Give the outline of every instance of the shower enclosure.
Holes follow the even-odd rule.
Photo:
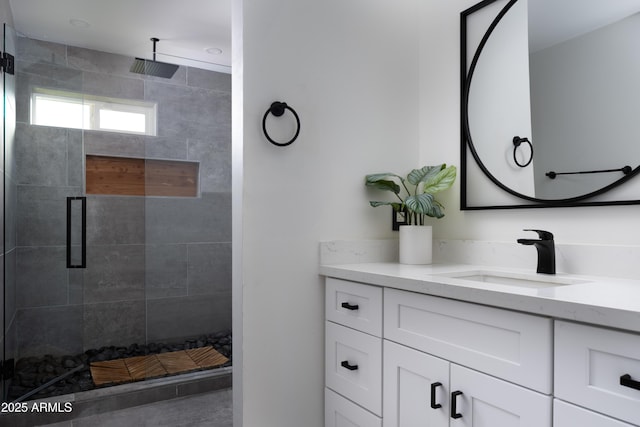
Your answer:
[[[3,176],[4,180],[3,221],[4,226],[2,316],[4,323],[2,341],[3,400],[14,400],[75,370],[84,375],[71,381],[57,381],[68,387],[55,391],[50,386],[28,397],[81,391],[92,380],[88,368],[94,362],[210,346],[230,359],[231,297],[231,136],[230,75],[181,65],[171,80],[130,73],[133,58],[21,37],[5,25],[3,51],[15,56],[15,73],[4,71]],[[30,363],[38,365],[20,373]]]

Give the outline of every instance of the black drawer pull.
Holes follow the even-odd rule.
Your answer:
[[[347,302],[343,302],[341,305],[341,307],[346,309],[349,310],[354,311],[359,309],[359,305],[356,305],[358,304],[353,305]]]
[[[442,407],[442,405],[438,403],[436,403],[436,388],[442,386],[442,383],[438,382],[435,382],[431,384],[431,392],[430,405],[432,409],[438,409]]]
[[[456,419],[462,418],[462,414],[458,413],[457,408],[457,397],[462,395],[464,394],[460,391],[455,391],[451,393],[451,412],[450,414],[451,418]]]
[[[346,360],[341,362],[341,366],[351,371],[354,371],[358,369],[358,365],[350,365],[348,361],[347,362]]]
[[[631,374],[625,374],[620,377],[620,385],[638,390],[640,390],[640,381],[633,380],[630,375]]]

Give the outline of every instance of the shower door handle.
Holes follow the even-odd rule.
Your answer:
[[[66,248],[67,268],[86,268],[86,197],[67,197],[67,211]],[[75,258],[73,248],[79,245],[80,249],[80,258],[79,263],[76,255]],[[80,229],[77,231],[78,221],[79,220]],[[78,213],[78,203],[80,204]]]

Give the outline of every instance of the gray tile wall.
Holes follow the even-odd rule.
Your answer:
[[[132,58],[20,37],[16,58],[17,72],[16,187],[17,213],[16,284],[16,337],[20,356],[73,353],[100,346],[176,340],[231,328],[231,88],[229,75],[182,66],[171,80],[129,73]],[[199,163],[200,177],[198,198],[110,196],[87,195],[87,269],[66,269],[66,197],[84,195],[84,156],[93,154],[143,158],[185,160]],[[33,87],[54,88],[97,95],[150,101],[158,104],[158,136],[144,136],[30,125],[29,99]]]

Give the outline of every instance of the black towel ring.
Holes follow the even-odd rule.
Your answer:
[[[262,125],[264,134],[269,141],[273,144],[277,146],[287,146],[293,143],[297,138],[299,134],[300,130],[300,120],[298,114],[289,106],[284,102],[279,102],[277,101],[272,103],[268,110],[265,113],[262,121]],[[288,141],[283,143],[273,140],[269,135],[266,128],[266,121],[269,114],[270,113],[277,117],[284,115],[285,110],[289,110],[294,116],[297,124],[297,128],[295,134],[292,139]]]
[[[523,168],[527,166],[532,162],[533,156],[533,148],[532,144],[526,137],[522,138],[518,136],[514,136],[513,141],[514,148],[513,153],[513,157],[514,161],[519,167]],[[529,159],[526,163],[522,164],[518,161],[517,156],[517,148],[524,142],[529,144],[531,154]]]

